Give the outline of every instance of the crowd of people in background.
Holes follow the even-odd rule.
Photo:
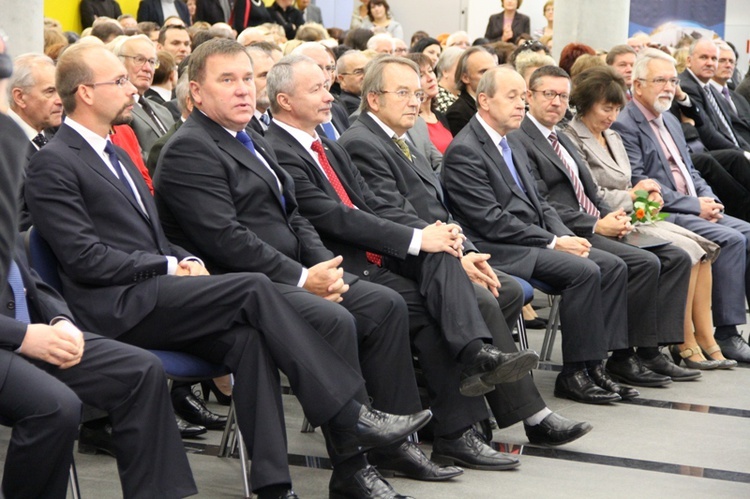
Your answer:
[[[524,293],[534,287],[561,296],[562,364],[553,395],[586,404],[610,404],[639,397],[638,388],[698,380],[703,370],[729,369],[750,361],[750,347],[739,331],[750,295],[750,75],[741,77],[735,48],[722,38],[683,38],[673,48],[653,43],[643,32],[609,48],[570,43],[553,59],[554,1],[543,4],[545,25],[533,30],[519,0],[501,0],[502,11],[489,17],[484,37],[472,39],[467,32],[405,34],[386,0],[356,0],[349,27],[323,27],[321,10],[308,0],[141,0],[136,15],[124,14],[115,0],[81,0],[82,34],[64,30],[55,19],[45,19],[43,53],[17,55],[0,39],[0,77],[7,88],[0,156],[10,199],[0,199],[19,230],[2,234],[3,293],[15,306],[3,320],[1,365],[10,367],[0,394],[0,416],[15,427],[2,481],[5,495],[63,496],[73,443],[117,456],[125,496],[185,497],[197,490],[179,440],[224,427],[228,418],[211,411],[186,382],[168,392],[157,360],[143,349],[177,350],[205,358],[235,375],[205,382],[220,402],[236,404],[238,422],[251,456],[253,490],[261,498],[295,498],[288,469],[278,370],[286,374],[311,424],[322,427],[333,468],[329,497],[401,498],[378,469],[420,480],[450,481],[468,468],[495,471],[517,468],[519,459],[491,448],[492,430],[521,422],[532,445],[563,445],[586,435],[592,427],[548,410],[529,373],[540,359],[533,351],[516,347],[511,333],[521,315],[528,327],[545,328]],[[62,297],[32,274],[20,243],[12,250],[17,233],[31,230],[46,240],[59,262]],[[108,417],[79,425],[80,401],[108,411]],[[408,437],[430,421],[430,458]],[[39,391],[39,406],[16,409],[12,401],[24,391]],[[412,357],[416,358],[429,396],[420,402]],[[59,404],[41,423],[29,421],[49,403]],[[30,470],[51,480],[24,480]],[[127,378],[128,384],[104,382],[98,378]],[[20,432],[40,432],[29,444]],[[20,452],[25,444],[46,455]]]

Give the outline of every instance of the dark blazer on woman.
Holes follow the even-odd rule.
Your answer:
[[[500,40],[502,38],[504,19],[504,11],[497,14],[490,16],[484,37],[492,41]],[[527,16],[516,12],[512,21],[511,25],[513,36],[512,43],[516,40],[518,36],[524,33],[530,34],[530,18]]]

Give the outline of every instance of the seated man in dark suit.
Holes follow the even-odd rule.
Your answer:
[[[325,248],[313,227],[299,214],[292,180],[278,165],[272,150],[258,134],[244,132],[255,110],[252,61],[239,43],[227,40],[213,40],[200,46],[191,57],[189,73],[192,96],[196,110],[163,149],[156,173],[156,201],[165,230],[171,240],[181,244],[205,260],[208,268],[217,273],[245,271],[264,273],[304,318],[328,340],[336,345],[341,339],[325,332],[330,321],[345,325],[359,344],[352,363],[361,367],[374,407],[393,413],[411,413],[420,407],[410,354],[406,304],[396,292],[345,273],[341,267],[341,259]],[[336,456],[330,492],[335,495],[343,490],[355,494],[362,485],[354,475],[367,472],[365,460],[345,461],[346,456]],[[485,374],[493,380],[503,358],[485,352],[481,340],[465,352],[467,370],[481,364],[478,372],[468,373],[466,383]],[[220,85],[220,76],[236,83],[225,87]],[[386,484],[378,479],[373,486],[387,490]],[[508,365],[513,365],[515,359],[508,359]]]
[[[338,339],[337,351],[306,323],[264,275],[244,273],[220,276],[209,275],[199,260],[165,238],[153,199],[131,161],[107,139],[110,126],[129,121],[136,89],[129,83],[124,65],[112,53],[100,46],[74,45],[58,59],[56,81],[68,117],[52,141],[34,156],[28,170],[26,197],[33,219],[58,259],[64,294],[79,323],[85,328],[97,330],[126,343],[146,348],[184,351],[225,367],[236,375],[233,393],[239,425],[253,461],[251,476],[253,488],[260,498],[294,498],[287,462],[283,408],[279,389],[278,368],[285,372],[311,424],[324,425],[329,445],[338,453],[354,453],[398,441],[428,422],[429,412],[406,416],[394,416],[369,409],[357,357],[353,331],[331,319],[324,332]]]
[[[586,403],[604,403],[621,400],[621,396],[607,388],[608,379],[603,375],[602,362],[610,348],[627,348],[627,327],[626,308],[620,303],[626,292],[627,270],[621,259],[592,247],[587,239],[575,236],[563,223],[553,208],[538,193],[523,146],[515,140],[508,141],[505,135],[519,127],[524,115],[526,86],[522,77],[509,68],[497,68],[483,75],[478,88],[478,113],[450,145],[444,157],[443,178],[456,218],[479,249],[491,254],[493,266],[525,279],[538,279],[562,293],[561,316],[563,327],[563,369],[556,379],[555,395]]]
[[[750,362],[750,348],[740,335],[736,326],[746,322],[745,305],[746,297],[750,296],[750,223],[723,214],[723,206],[701,176],[694,168],[679,123],[669,111],[675,92],[676,72],[674,59],[658,50],[647,49],[639,55],[634,70],[633,100],[627,104],[611,127],[621,135],[631,163],[633,184],[644,178],[653,178],[659,182],[664,202],[662,211],[671,213],[669,220],[720,245],[721,253],[712,266],[713,281],[712,298],[713,321],[716,328],[715,337],[725,357],[743,362]]]
[[[261,44],[248,46],[246,50],[252,61],[254,72],[254,80],[256,88],[256,106],[253,118],[251,120],[250,125],[257,133],[264,134],[270,123],[270,113],[269,108],[270,104],[266,88],[266,78],[268,73],[273,66],[281,57],[281,52],[271,47],[265,41]]]
[[[301,213],[310,219],[326,245],[344,256],[344,266],[362,278],[390,287],[404,296],[410,308],[410,325],[414,348],[427,379],[435,421],[436,453],[456,455],[441,448],[453,433],[465,434],[470,425],[486,417],[485,401],[460,396],[455,372],[461,367],[444,348],[445,341],[455,341],[456,323],[469,330],[486,329],[477,307],[475,292],[488,312],[489,328],[495,344],[505,351],[516,352],[508,327],[491,291],[479,285],[472,286],[451,246],[435,236],[446,228],[458,229],[454,224],[429,224],[416,215],[385,202],[368,188],[345,150],[337,143],[318,136],[314,129],[326,118],[326,113],[317,111],[331,104],[332,96],[325,91],[317,91],[314,99],[307,98],[308,90],[322,84],[326,76],[308,58],[292,56],[281,60],[269,75],[269,92],[274,110],[274,120],[266,136],[274,147],[280,164],[293,176]],[[486,395],[501,427],[523,419],[541,421],[547,417],[545,424],[526,427],[532,442],[556,445],[570,441],[586,433],[591,425],[571,422],[548,412],[530,377],[527,373],[518,382],[508,383]],[[463,466],[493,469],[505,464],[486,444],[479,442],[484,452],[457,456]],[[368,71],[382,72],[399,59],[387,58],[373,63]],[[511,285],[495,291],[505,294],[515,291]],[[406,62],[407,72],[416,69]],[[512,415],[514,408],[525,407]],[[518,316],[519,301],[514,316]]]
[[[360,51],[351,50],[340,56],[337,61],[337,77],[341,91],[338,97],[339,102],[343,105],[350,116],[359,109],[361,101],[361,95],[362,83],[364,76],[364,69],[369,61],[368,57]]]
[[[750,104],[745,98],[729,88],[728,84],[730,83],[736,67],[736,60],[735,53],[729,45],[724,44],[720,44],[716,71],[709,83],[712,87],[716,89],[730,109],[730,123],[736,134],[743,138],[746,142],[750,144]]]
[[[455,72],[455,81],[456,87],[460,92],[458,99],[449,107],[445,114],[449,124],[450,130],[454,137],[461,131],[477,111],[476,98],[477,86],[483,74],[491,68],[497,66],[497,58],[484,47],[471,47],[462,54],[457,64]]]
[[[109,17],[116,20],[122,13],[119,3],[115,0],[81,0],[79,8],[81,18],[82,28],[88,28],[92,26],[97,17]]]
[[[540,193],[556,211],[565,225],[578,236],[588,239],[593,247],[620,257],[628,266],[627,316],[630,348],[614,349],[605,369],[617,380],[638,386],[662,386],[670,382],[692,380],[701,376],[698,371],[677,366],[659,352],[658,345],[682,343],[684,315],[691,264],[688,253],[673,245],[645,250],[628,245],[618,240],[630,230],[630,217],[621,209],[614,211],[598,196],[596,184],[585,161],[577,152],[573,143],[556,126],[565,116],[572,83],[566,71],[557,66],[543,66],[532,74],[527,95],[529,110],[519,129],[510,133],[510,137],[517,138],[524,146]],[[632,398],[625,393],[636,391],[628,387],[612,388],[624,398]],[[638,347],[637,356],[632,347]]]
[[[175,88],[176,102],[181,114],[180,118],[176,120],[174,125],[169,129],[167,133],[158,139],[154,144],[148,154],[148,158],[146,163],[150,176],[154,176],[159,157],[164,146],[173,135],[190,115],[193,109],[192,101],[190,97],[189,82],[187,72],[185,72],[179,79]]]
[[[178,0],[141,0],[138,6],[137,17],[138,23],[148,21],[153,22],[160,26],[165,25],[165,20],[172,16],[179,16],[186,27],[191,24],[189,11],[186,4]]]

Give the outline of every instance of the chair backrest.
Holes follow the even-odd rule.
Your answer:
[[[62,282],[60,278],[58,261],[50,246],[35,227],[31,226],[27,232],[25,237],[25,241],[28,259],[31,267],[39,274],[43,281],[62,294]]]

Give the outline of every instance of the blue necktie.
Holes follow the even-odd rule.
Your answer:
[[[325,122],[327,123],[322,123],[322,127],[327,137],[328,138],[335,141],[336,139],[336,133],[334,128],[331,122]]]
[[[8,277],[8,283],[13,291],[15,306],[15,318],[19,321],[27,324],[31,323],[30,319],[22,277],[19,268],[15,262],[11,260]]]
[[[109,141],[107,141],[104,151],[108,154],[111,163],[116,172],[119,179],[125,187],[126,191],[137,201],[135,195],[131,186],[128,182],[125,176],[122,168],[117,156],[115,148],[113,144]]]
[[[257,159],[258,155],[251,137],[243,130],[238,132],[236,137],[243,145],[247,149],[248,149]],[[283,193],[280,193],[280,197],[282,206],[286,213],[286,206],[285,199]]]
[[[503,137],[500,143],[503,159],[507,166],[517,185],[525,192],[527,192],[522,182],[514,165],[512,157],[512,152],[509,146],[505,137]]]

